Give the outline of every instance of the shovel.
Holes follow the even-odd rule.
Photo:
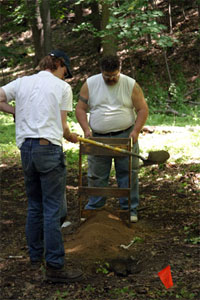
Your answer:
[[[81,138],[83,137],[78,137],[78,140],[83,142],[88,143],[101,147],[109,149],[115,151],[119,152],[136,157],[142,160],[143,162],[143,166],[145,166],[157,164],[161,164],[166,162],[166,161],[170,156],[168,152],[163,150],[153,151],[149,152],[148,158],[146,159],[140,155],[136,154],[124,149],[118,147],[114,147],[110,145],[95,141],[91,139]]]

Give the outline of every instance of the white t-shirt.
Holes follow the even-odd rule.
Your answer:
[[[55,76],[50,72],[46,71],[42,71],[37,74],[29,76],[25,76],[17,79],[2,87],[4,89],[8,102],[15,99],[16,105],[15,111],[16,133],[16,143],[19,149],[26,138],[44,138],[57,145],[62,145],[63,130],[60,110],[68,111],[72,111],[72,91],[69,84]]]
[[[103,133],[115,132],[127,129],[134,124],[135,120],[135,114],[133,105],[132,100],[132,94],[135,83],[135,80],[132,78],[123,74],[120,74],[120,78],[116,84],[112,86],[107,85],[104,81],[102,74],[97,74],[87,79],[87,83],[89,92],[89,97],[88,102],[90,113],[89,123],[92,130],[95,132],[105,134]]]

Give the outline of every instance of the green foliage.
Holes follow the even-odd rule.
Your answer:
[[[93,33],[93,34],[96,38],[98,36],[102,36],[102,35],[101,31],[100,34],[94,27],[91,23],[83,22],[75,28],[73,30],[74,32],[87,31]]]
[[[5,41],[0,41],[1,54],[2,62],[3,67],[14,68],[18,67],[21,65],[29,64],[32,59],[32,58],[27,55],[29,52],[33,52],[33,50],[30,46],[22,49],[21,45],[16,42],[14,38],[13,37],[12,43],[12,47],[7,47],[5,43]],[[16,77],[12,78],[15,79]]]
[[[153,291],[149,291],[148,293],[153,300],[157,300],[162,299],[160,298],[161,296],[163,300],[164,299],[170,299],[177,300],[175,299],[190,300],[194,299],[196,300],[195,295],[195,294],[190,291],[186,290],[188,289],[184,287],[182,288],[179,287],[174,290],[167,290],[164,288],[159,290]]]
[[[147,120],[146,125],[156,126],[160,125],[165,126],[198,126],[199,124],[199,108],[198,110],[188,107],[188,112],[187,110],[188,115],[184,116],[168,115],[165,114],[163,109],[163,113],[157,113],[155,108],[153,110],[150,103],[150,113]],[[194,137],[195,139],[195,135],[194,133]]]
[[[100,273],[107,274],[109,273],[109,270],[108,270],[110,266],[108,262],[102,263],[100,263],[99,261],[98,266],[96,270],[96,273]]]
[[[53,298],[53,300],[63,300],[67,298],[65,297],[69,295],[69,292],[67,291],[61,292],[59,289],[58,291],[57,289],[56,294]]]
[[[1,156],[0,154],[1,159],[9,159],[9,157],[13,157],[14,158],[17,156],[19,156],[19,151],[17,147],[16,148],[15,137],[15,125],[13,121],[13,118],[9,115],[3,114],[5,113],[0,112],[0,150]]]
[[[4,1],[3,5],[1,7],[1,15],[7,19],[7,20],[10,19],[10,22],[4,22],[3,27],[1,28],[3,31],[18,32],[25,29],[25,26],[27,29],[27,20],[28,20],[35,17],[35,11],[34,7],[35,7],[34,3],[30,1],[27,3],[26,1],[20,0],[19,1],[9,0],[8,2]],[[66,5],[63,5],[63,1],[61,0],[51,0],[50,2],[51,16],[52,19],[64,19],[69,11],[69,5],[66,0]],[[42,0],[39,0],[40,4]]]
[[[200,244],[200,237],[199,236],[197,237],[192,237],[188,239],[185,240],[186,242],[194,245]]]
[[[133,289],[128,286],[126,286],[122,288],[116,288],[113,290],[109,291],[109,293],[112,297],[112,295],[114,296],[118,296],[121,298],[119,299],[123,299],[119,296],[123,296],[128,295],[134,297],[138,294],[133,290]]]
[[[198,224],[193,224],[189,226],[185,226],[184,229],[184,231],[187,237],[184,241],[187,243],[195,245],[200,244],[200,236],[198,234]]]
[[[182,288],[180,292],[176,294],[176,299],[186,299],[191,300],[189,299],[194,299],[195,295],[195,294],[189,291],[185,288]]]
[[[9,67],[13,67],[14,66],[15,56],[15,55],[12,50],[5,45],[3,41],[0,41],[1,55],[3,61],[3,58],[8,60],[7,66]]]
[[[13,24],[19,26],[19,25],[22,26],[21,29],[25,29],[24,28],[23,24],[26,18],[27,14],[27,9],[26,2],[24,1],[20,1],[19,5],[16,6],[14,10],[11,10],[11,14],[10,15],[13,19]]]
[[[78,171],[79,152],[79,151],[72,148],[73,149],[69,149],[65,151],[66,163],[67,167],[70,169],[77,169]],[[83,159],[84,161],[84,158]]]
[[[18,2],[16,5],[16,1],[13,0],[9,0],[11,1],[4,1],[1,6],[1,13],[2,19],[8,20],[6,21],[8,22],[2,22],[2,26],[3,25],[1,28],[2,32],[14,32],[18,31],[19,32],[24,29],[24,27],[20,25],[22,25],[24,18],[24,10],[23,12],[24,6],[24,2],[26,1],[17,1]]]
[[[198,78],[191,87],[191,85],[189,86],[184,75],[181,71],[177,71],[176,76],[176,80],[168,85],[160,80],[158,80],[156,71],[154,67],[149,65],[145,72],[137,71],[137,81],[143,86],[144,82],[144,93],[150,109],[150,114],[147,123],[154,125],[159,123],[165,125],[174,125],[183,126],[188,124],[193,125],[199,125],[200,109],[200,95],[199,91],[200,81]],[[165,112],[169,107],[179,113],[179,115],[170,116],[165,114]],[[195,91],[191,93],[189,100],[195,102],[197,105],[189,105],[188,103],[187,94],[190,90]],[[152,121],[152,115],[154,116]]]
[[[12,39],[6,38],[0,40],[1,56],[2,67],[16,68],[14,67],[18,66],[18,68],[21,63],[26,64],[29,60],[27,54],[32,51],[32,46],[26,47],[26,37],[23,41],[23,47],[22,45],[22,41],[19,41],[18,39],[21,33],[26,31],[28,28],[28,24],[27,20],[30,13],[30,6],[27,10],[26,1],[21,0],[16,2],[16,1],[11,0],[9,1],[4,1],[1,12],[2,18],[5,22],[2,22],[1,32],[6,34],[6,37],[10,37],[7,34],[12,35]]]
[[[51,0],[50,2],[51,18],[59,20],[58,19],[62,20],[62,19],[66,18],[67,13],[71,12],[70,11],[70,3],[67,2],[70,2],[66,0],[63,4],[63,0]]]
[[[92,287],[89,283],[85,289],[86,292],[90,293],[95,291],[95,289],[96,288]]]
[[[144,240],[143,239],[139,237],[136,237],[133,239],[133,243],[142,243]]]
[[[84,22],[75,28],[74,31],[80,31],[84,30],[88,31],[92,33],[94,37],[100,37],[102,38],[108,35],[112,35],[116,37],[119,43],[121,42],[125,42],[125,46],[129,51],[135,49],[148,46],[141,44],[142,40],[140,39],[146,37],[147,35],[151,35],[151,37],[161,48],[171,47],[174,41],[170,36],[162,33],[166,31],[166,27],[162,24],[159,24],[157,20],[164,14],[161,11],[153,9],[149,6],[149,1],[147,0],[140,1],[136,0],[132,0],[124,1],[119,5],[115,5],[116,1],[108,0],[103,2],[110,5],[110,15],[108,23],[105,30],[97,31],[94,27],[90,22]],[[140,43],[138,44],[139,39]]]

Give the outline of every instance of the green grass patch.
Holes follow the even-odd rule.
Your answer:
[[[192,108],[188,108],[189,114],[184,116],[168,115],[164,114],[156,113],[150,108],[150,112],[147,120],[146,125],[153,126],[182,126],[180,127],[189,126],[199,126],[199,123],[200,111],[197,110],[197,108],[191,109]]]
[[[147,156],[149,151],[156,150],[167,150],[170,154],[169,162],[178,163],[189,163],[194,162],[194,168],[198,169],[199,161],[200,137],[200,126],[197,125],[196,120],[191,118],[186,120],[184,117],[179,119],[171,116],[158,115],[150,114],[147,124],[157,126],[156,130],[151,134],[141,134],[139,139],[140,151],[143,156]],[[19,150],[16,145],[15,138],[15,125],[12,116],[0,112],[0,145],[1,163],[20,159]],[[65,143],[64,141],[64,149],[66,152],[66,161],[69,168],[78,168],[79,144]],[[70,120],[70,126],[73,131],[81,134],[79,124]],[[83,156],[83,165],[87,167],[87,157]],[[168,127],[166,130],[164,126]]]
[[[20,153],[19,150],[16,145],[15,136],[15,125],[13,121],[13,117],[11,115],[3,114],[5,113],[0,113],[0,162],[3,163],[12,161],[16,160],[18,162]]]
[[[169,161],[175,163],[199,163],[200,135],[200,127],[197,126],[193,127],[178,127],[173,126],[166,129],[161,127],[157,130],[151,134],[141,135],[139,140],[141,155],[142,153],[145,157],[149,151],[161,150],[165,150],[169,152],[170,156]]]

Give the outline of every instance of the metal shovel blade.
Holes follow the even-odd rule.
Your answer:
[[[163,150],[156,150],[158,151],[153,151],[149,152],[148,158],[143,160],[143,164],[146,165],[160,164],[165,163],[170,156],[168,152]]]

